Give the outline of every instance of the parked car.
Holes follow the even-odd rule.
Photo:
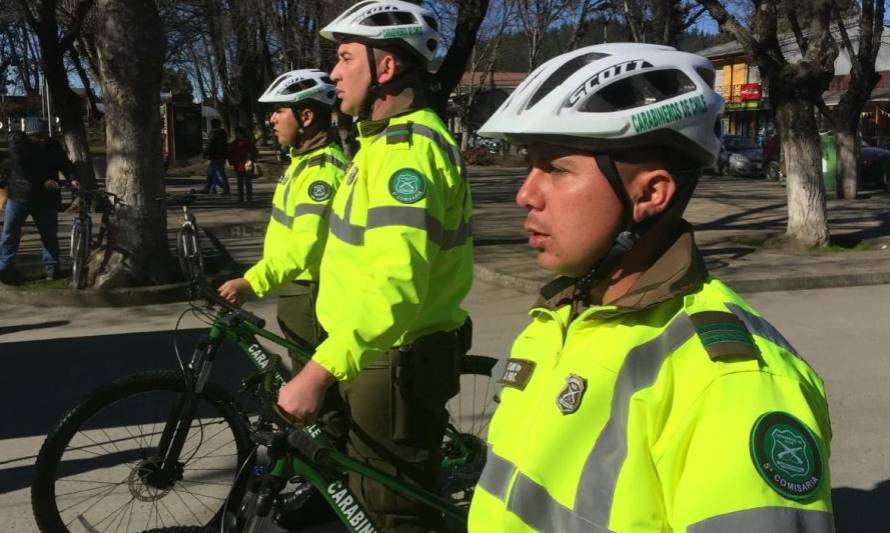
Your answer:
[[[870,145],[863,140],[860,149],[860,160],[861,170],[859,178],[860,187],[890,188],[890,150]],[[768,140],[763,149],[762,157],[767,179],[780,180],[782,172],[780,165],[780,140],[777,134]]]
[[[860,148],[860,161],[861,169],[859,177],[861,184],[881,188],[886,188],[890,189],[890,150],[874,146],[871,146],[863,142]]]
[[[763,158],[763,150],[750,139],[739,135],[724,135],[721,139],[721,147],[717,162],[717,173],[726,175],[752,177],[764,177]]]

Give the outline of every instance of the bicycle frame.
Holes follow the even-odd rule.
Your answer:
[[[319,491],[346,527],[353,533],[373,533],[378,531],[357,498],[343,481],[345,472],[353,472],[373,480],[402,495],[435,509],[463,529],[466,519],[465,512],[438,495],[393,478],[381,471],[351,458],[331,446],[320,428],[315,424],[293,431],[288,438],[289,447],[269,464],[268,475],[275,479],[279,490],[286,484],[286,480],[296,475],[303,477]],[[163,458],[160,471],[167,475],[175,475],[177,461],[188,432],[175,430],[190,427],[197,397],[208,380],[219,346],[227,339],[236,343],[261,373],[271,377],[262,383],[268,395],[275,394],[289,380],[280,362],[280,356],[269,352],[258,342],[259,337],[290,350],[306,363],[311,357],[311,353],[301,346],[249,322],[240,320],[234,314],[216,315],[209,331],[207,339],[200,342],[187,369],[187,379],[194,384],[193,392],[186,393],[175,408],[165,426],[159,445]]]

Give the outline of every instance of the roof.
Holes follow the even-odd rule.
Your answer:
[[[478,86],[483,84],[490,87],[493,86],[497,88],[515,88],[526,78],[528,74],[524,72],[493,72],[478,71],[474,72],[465,72],[460,81],[459,85],[464,87],[471,86]]]

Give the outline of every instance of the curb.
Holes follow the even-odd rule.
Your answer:
[[[109,307],[123,307],[178,302],[188,300],[187,282],[143,287],[98,290],[94,289],[75,290],[71,289],[41,289],[41,290],[0,287],[0,300],[12,304],[20,304],[36,306]]]
[[[735,291],[743,294],[747,293],[787,291],[890,284],[890,272],[867,272],[847,274],[821,275],[791,278],[737,279],[721,277],[718,272],[716,277],[725,283]],[[504,273],[480,265],[474,265],[474,274],[477,279],[529,294],[537,294],[544,283]]]

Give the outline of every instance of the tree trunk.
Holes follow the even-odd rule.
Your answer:
[[[165,210],[157,199],[164,194],[159,105],[165,40],[155,2],[151,0],[98,0],[97,6],[101,14],[97,35],[97,47],[106,111],[107,154],[108,158],[106,188],[121,199],[109,221],[107,250],[99,251],[91,260],[91,276],[96,287],[107,288],[162,283],[168,281],[169,269]]]
[[[829,236],[826,213],[825,192],[821,164],[821,148],[813,105],[802,99],[792,98],[776,105],[776,124],[781,140],[787,176],[788,214],[787,236],[792,247],[804,249],[828,244]]]
[[[856,199],[858,192],[858,179],[859,171],[858,164],[860,157],[860,142],[857,130],[852,132],[836,129],[837,149],[837,189],[838,197],[850,199]]]
[[[63,52],[59,47],[59,43],[56,34],[43,34],[39,35],[44,73],[51,98],[53,103],[53,113],[59,117],[60,127],[69,158],[75,165],[79,179],[85,187],[95,188],[95,178],[90,158],[85,126],[82,119],[82,107],[80,99],[71,91],[68,81],[68,74],[63,61]]]

